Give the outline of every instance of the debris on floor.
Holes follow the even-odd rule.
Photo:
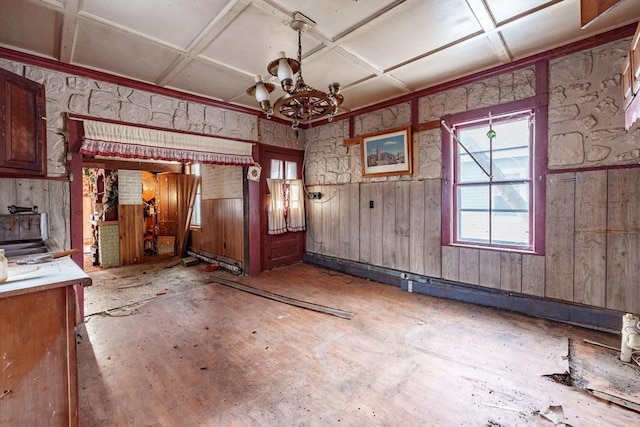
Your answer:
[[[555,425],[564,424],[565,421],[564,416],[563,409],[561,405],[550,405],[539,412],[540,416],[550,421]]]
[[[188,267],[196,265],[200,262],[199,261],[196,257],[190,256],[181,259],[181,262],[184,266]]]

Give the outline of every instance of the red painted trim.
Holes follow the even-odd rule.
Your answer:
[[[544,99],[545,101],[544,105],[538,105],[534,111],[535,117],[534,140],[534,162],[533,166],[538,175],[534,178],[539,180],[539,184],[533,186],[534,192],[533,199],[535,212],[534,219],[534,249],[538,255],[544,255],[546,251],[546,177],[548,161],[548,104],[549,82],[549,67],[548,60],[543,59],[537,62],[535,66],[536,78],[536,97]]]
[[[80,249],[79,253],[72,255],[72,259],[80,268],[84,268],[83,239],[83,192],[82,167],[83,159],[79,151],[83,133],[82,123],[77,121],[71,121],[67,119],[67,128],[69,132],[68,149],[72,156],[69,166],[70,204],[70,223],[71,247]],[[76,290],[78,311],[78,318],[80,322],[84,322],[84,292],[81,286],[76,286]]]
[[[609,170],[620,169],[625,169],[636,168],[640,167],[640,164],[636,163],[631,164],[617,165],[606,165],[589,167],[579,168],[574,168],[552,169],[547,169],[547,174],[573,173],[593,171]]]
[[[248,274],[252,277],[258,276],[261,272],[262,249],[261,226],[261,197],[260,195],[261,183],[252,180],[248,180],[248,229],[245,231],[248,232],[249,252],[249,259]],[[260,153],[261,155],[260,144],[253,145],[252,154],[254,159],[259,165],[261,162]],[[261,175],[261,181],[264,179]]]
[[[213,137],[233,141],[252,143],[257,143],[257,140],[250,140],[217,135],[200,133],[170,128],[165,128],[151,125],[127,122],[111,119],[74,114],[71,113],[67,115],[70,120],[82,121],[87,120],[114,124],[127,126],[161,131],[175,133],[198,136]]]

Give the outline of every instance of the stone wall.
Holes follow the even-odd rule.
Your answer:
[[[622,67],[631,42],[629,38],[607,44],[594,49],[580,52],[550,62],[549,131],[548,163],[550,169],[575,168],[636,163],[640,160],[640,128],[626,132],[624,125],[623,102],[621,84]]]

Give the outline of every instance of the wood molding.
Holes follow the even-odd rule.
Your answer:
[[[344,140],[343,143],[344,146],[357,145],[361,143],[362,142],[362,138],[359,136],[355,137],[354,137],[347,139]]]

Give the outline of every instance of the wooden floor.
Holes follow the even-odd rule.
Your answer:
[[[584,391],[591,384],[640,399],[640,369],[618,361],[614,351],[584,343],[583,338],[618,347],[619,337],[500,311],[407,293],[392,287],[301,264],[262,273],[259,278],[236,277],[224,272],[206,272],[203,265],[142,272],[128,273],[126,269],[112,269],[94,279],[94,291],[111,282],[126,290],[153,277],[156,286],[164,274],[185,276],[181,284],[166,286],[137,304],[113,303],[120,306],[92,314],[81,328],[78,349],[80,426],[494,426],[553,425],[538,413],[552,405],[561,405],[566,423],[572,426],[639,426],[640,414],[598,399]],[[350,320],[288,305],[212,282],[214,275],[278,294],[356,313]],[[574,381],[575,386],[565,385],[544,375],[571,373],[557,378]]]

